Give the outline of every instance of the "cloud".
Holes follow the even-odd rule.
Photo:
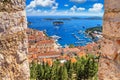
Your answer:
[[[101,12],[103,7],[103,4],[99,3],[95,3],[92,8],[89,8],[88,11],[93,12]]]
[[[29,5],[28,4],[27,8],[32,8],[36,7],[35,2],[36,1],[31,1]]]
[[[88,0],[69,0],[72,2],[79,3],[83,3],[87,1]]]
[[[67,7],[70,5],[66,4],[63,6]]]
[[[102,11],[103,5],[104,4],[98,3],[94,4],[93,7],[92,7],[87,10],[85,10],[87,9],[83,7],[79,7],[75,5],[73,5],[70,9],[62,10],[57,10],[58,8],[59,3],[56,2],[56,0],[32,0],[28,6],[27,4],[26,11],[28,16],[32,16],[36,15],[34,16],[44,15],[42,16],[49,15],[60,15],[58,16],[63,15],[87,15],[85,16],[91,15],[89,16],[96,15],[101,15],[99,16],[103,15],[103,9]],[[88,0],[74,0],[75,1],[82,1],[80,2],[78,3],[80,3],[83,1],[84,3],[84,1],[88,1]],[[71,7],[67,4],[64,4],[65,7],[69,7],[67,6]],[[100,12],[96,14],[96,13],[93,12]],[[89,0],[89,1],[91,1],[93,0]],[[72,1],[74,1],[72,0],[70,0]]]
[[[74,5],[74,6],[70,8],[70,11],[75,12],[80,11],[84,11],[86,9],[82,7],[78,7]]]
[[[33,2],[32,0],[28,6],[27,4],[26,11],[26,12],[33,15],[34,14],[38,15],[42,13],[46,13],[46,11],[44,11],[46,8],[50,10],[47,11],[51,12],[55,12],[57,9],[59,4],[54,0],[33,0]],[[41,10],[40,11],[40,9],[41,9]]]
[[[29,16],[34,15],[38,15],[43,12],[39,9],[36,10],[32,9],[28,9],[27,11],[27,15],[31,15]]]
[[[86,9],[81,7],[80,7],[76,10],[80,11],[84,11]]]
[[[76,12],[74,13],[69,10],[65,11],[66,10],[60,11],[51,11],[43,10],[45,11],[41,10],[43,11],[39,10],[33,10],[32,12],[28,13],[27,12],[27,16],[103,16],[103,12],[98,13],[96,14],[97,13],[86,12],[80,11],[82,12]]]
[[[38,6],[45,7],[57,7],[58,6],[58,2],[57,4],[55,0],[34,0],[32,1],[31,1],[29,5],[28,4],[27,9],[32,8],[34,8]]]
[[[54,10],[56,10],[58,7],[58,3],[55,3],[54,7],[53,5],[51,9]]]
[[[78,9],[77,8],[75,5],[69,9],[73,12],[74,12]]]

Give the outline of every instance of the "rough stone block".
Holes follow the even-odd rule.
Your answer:
[[[4,12],[0,12],[0,18],[1,16],[0,21],[0,30],[1,28],[0,32],[4,32],[15,33],[19,31],[21,31],[27,28],[27,24],[25,14],[26,16],[25,11],[17,11],[19,12],[12,13]]]
[[[113,39],[120,39],[120,22],[117,22],[107,21],[108,20],[104,21],[103,30],[103,34]]]
[[[98,72],[99,76],[99,80],[120,80],[120,76],[118,76],[120,73],[120,0],[105,0],[105,11],[104,16],[103,29],[103,33],[104,37],[101,43],[101,53],[102,53],[99,64],[99,70]]]
[[[0,0],[0,80],[29,80],[30,75],[29,74],[29,66],[26,54],[28,53],[27,48],[27,36],[25,30],[26,28],[27,30],[27,24],[25,10],[24,12],[25,6],[25,0]]]
[[[108,12],[112,12],[110,11],[116,12],[120,11],[120,0],[105,0],[105,11]]]
[[[103,29],[103,34],[108,36],[111,37],[118,39],[120,39],[120,12],[115,13],[117,12],[113,13],[115,12],[105,12],[104,16]]]
[[[9,12],[13,12],[23,10],[25,9],[25,0],[0,0],[0,13],[2,11]]]

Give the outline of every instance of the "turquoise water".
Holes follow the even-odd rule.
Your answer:
[[[87,28],[94,27],[97,25],[102,25],[102,19],[100,20],[86,19],[82,19],[72,18],[72,16],[29,16],[27,17],[28,21],[32,23],[33,24],[29,25],[29,28],[31,28],[39,30],[46,30],[46,34],[47,32],[48,36],[51,36],[56,35],[61,37],[58,41],[58,43],[62,45],[62,46],[66,45],[73,44],[77,46],[83,46],[93,41],[88,37],[87,36],[84,32]],[[57,26],[53,25],[53,21],[54,22],[57,21],[61,21],[65,23],[62,25]],[[52,20],[47,19],[49,18]],[[86,17],[81,17],[84,18]]]

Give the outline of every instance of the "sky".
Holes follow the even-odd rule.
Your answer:
[[[71,16],[69,15],[74,16],[103,16],[104,10],[104,0],[26,0],[26,11],[28,16],[46,16],[48,15],[55,16],[53,15],[64,16],[62,15],[66,16],[64,15]]]

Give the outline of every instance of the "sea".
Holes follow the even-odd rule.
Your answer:
[[[86,35],[85,31],[88,27],[89,28],[97,26],[101,26],[102,24],[102,19],[97,19],[93,18],[95,19],[89,17],[88,15],[87,17],[85,16],[80,17],[82,16],[27,16],[28,23],[29,21],[31,24],[27,26],[30,28],[42,31],[44,30],[47,34],[49,36],[53,36],[55,35],[61,37],[57,40],[57,44],[58,43],[63,47],[67,46],[68,45],[72,44],[76,46],[84,46],[94,41],[87,35]],[[62,22],[62,24],[54,25],[56,24],[53,24],[57,22]],[[87,19],[88,18],[90,19]]]

